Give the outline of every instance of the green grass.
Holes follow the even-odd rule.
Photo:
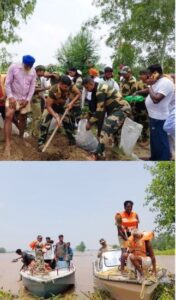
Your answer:
[[[175,288],[174,284],[159,284],[157,288],[155,290],[152,296],[152,299],[150,300],[174,300],[175,298]]]
[[[11,300],[15,299],[15,296],[12,295],[11,292],[6,292],[2,290],[0,290],[0,300]]]
[[[174,249],[161,250],[157,250],[156,248],[156,250],[154,249],[155,256],[156,255],[175,255],[176,254],[176,250]]]
[[[89,293],[91,292],[85,293],[81,294],[83,295],[69,294],[64,296],[62,295],[54,296],[48,299],[49,300],[81,300],[85,299],[90,300],[111,300],[111,298],[110,294],[105,291],[97,290],[93,293]],[[44,298],[34,297],[29,295],[29,294],[22,292],[19,296],[15,296],[13,295],[9,292],[5,292],[2,290],[0,290],[0,300],[13,300],[17,299],[18,300],[41,300]]]

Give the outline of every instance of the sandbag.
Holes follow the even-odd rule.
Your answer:
[[[131,157],[132,156],[134,147],[141,134],[143,127],[142,125],[135,122],[128,118],[127,117],[122,128],[120,144],[119,148],[123,150],[124,154]]]
[[[81,119],[78,124],[78,127],[77,132],[75,138],[77,146],[83,149],[93,153],[97,150],[98,142],[97,138],[94,135],[91,130],[86,130],[87,119]]]

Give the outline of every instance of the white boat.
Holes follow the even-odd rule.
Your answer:
[[[102,289],[106,290],[112,295],[113,299],[124,300],[142,300],[140,299],[146,300],[150,300],[152,294],[156,287],[157,287],[158,283],[153,281],[152,279],[145,280],[145,285],[140,283],[137,279],[131,279],[128,274],[122,275],[119,269],[120,263],[121,251],[113,250],[102,253],[102,257],[96,260],[93,265],[94,281],[96,287]],[[165,269],[158,268],[157,273],[157,278],[159,279],[165,275]]]
[[[49,272],[45,274],[38,274],[32,275],[30,271],[29,270],[23,271],[20,272],[20,273],[22,277],[22,281],[24,286],[31,294],[39,297],[48,298],[54,295],[57,295],[66,291],[70,288],[70,287],[75,285],[75,268],[73,265],[69,270],[66,263],[65,262],[65,267],[62,261],[62,267],[58,269]]]

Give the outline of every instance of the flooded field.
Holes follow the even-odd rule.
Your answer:
[[[75,289],[71,292],[75,292],[80,295],[82,292],[89,292],[87,291],[94,292],[94,283],[92,271],[92,264],[96,257],[96,252],[92,251],[91,252],[79,253],[75,253],[74,259],[73,261],[75,265],[76,269],[76,284]],[[0,286],[6,291],[10,290],[14,294],[18,294],[18,293],[22,286],[22,284],[19,280],[19,271],[21,267],[21,262],[12,263],[12,259],[16,258],[16,253],[9,253],[7,254],[0,254]],[[171,273],[175,272],[174,256],[157,256],[157,264],[163,267],[168,269]]]

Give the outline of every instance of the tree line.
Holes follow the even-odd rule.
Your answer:
[[[87,74],[87,70],[92,66],[102,67],[99,63],[98,46],[93,37],[92,31],[98,30],[98,28],[102,28],[102,24],[106,24],[108,35],[106,40],[106,44],[113,49],[112,64],[117,69],[120,64],[128,65],[134,69],[141,67],[146,67],[150,64],[158,62],[164,67],[165,72],[169,73],[174,72],[174,52],[175,4],[175,0],[152,0],[94,0],[93,5],[100,9],[100,14],[85,22],[75,36],[70,35],[65,43],[58,48],[56,57],[58,61],[58,67],[62,72],[66,72],[70,66],[74,65],[77,69],[81,69],[83,74]],[[27,21],[33,14],[37,0],[11,0],[13,1],[0,0],[0,42],[13,43],[17,41],[21,41],[20,37],[16,34],[16,30],[22,21]],[[0,67],[2,72],[6,69],[12,58],[8,52],[3,49],[0,50],[0,57],[3,62]],[[102,32],[99,33],[101,38]]]

